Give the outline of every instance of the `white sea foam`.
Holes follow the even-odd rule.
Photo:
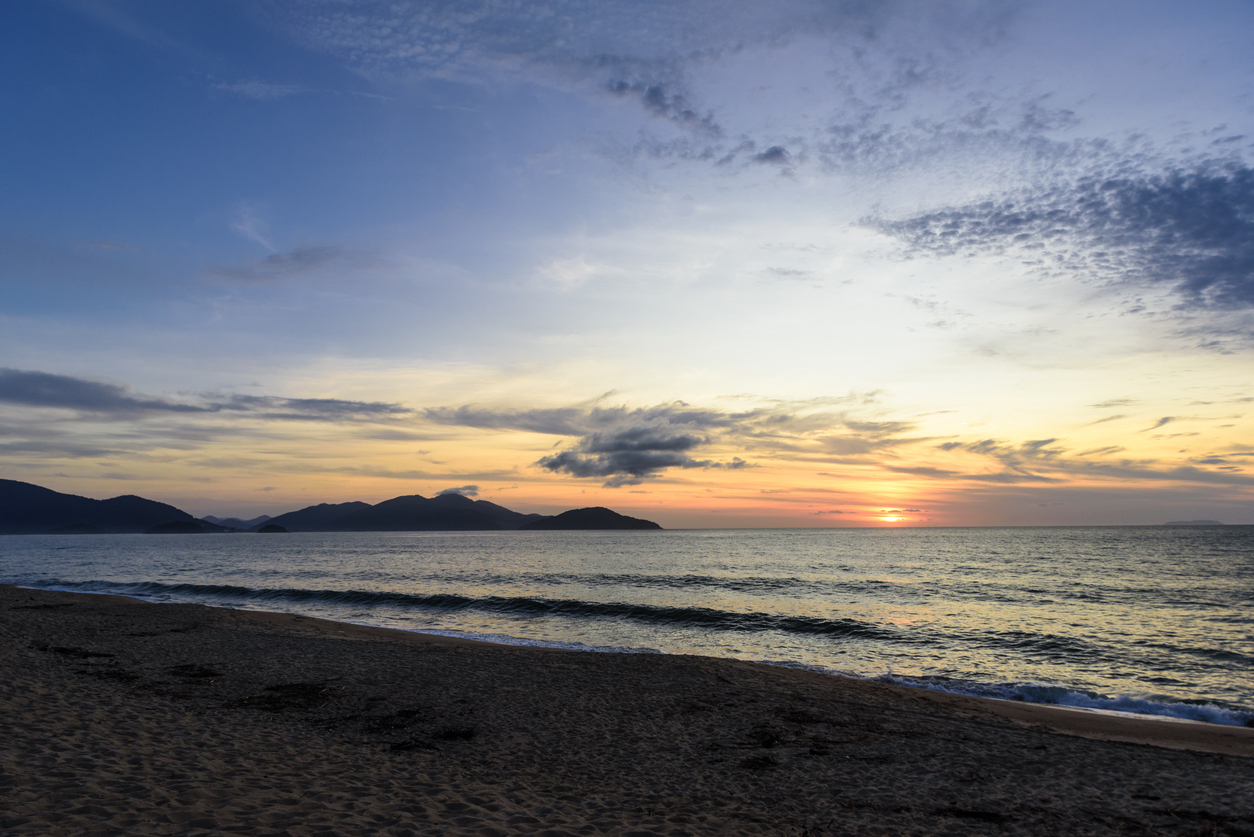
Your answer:
[[[1226,708],[1212,703],[1167,701],[1123,695],[1107,696],[1078,690],[1059,685],[1038,683],[984,683],[936,678],[923,678],[895,675],[890,673],[874,678],[878,681],[948,693],[1080,709],[1114,714],[1144,716],[1236,726],[1254,726],[1254,713]]]

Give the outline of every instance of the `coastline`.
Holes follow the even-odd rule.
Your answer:
[[[1197,833],[1200,826],[1254,828],[1254,729],[1110,714],[958,695],[732,660],[672,655],[608,654],[506,645],[290,615],[0,586],[3,675],[0,698],[11,734],[1,744],[6,832],[72,834],[85,829],[159,834],[213,829],[246,833],[625,833],[942,833],[960,828],[978,833],[1115,833],[1137,823],[1152,833]]]

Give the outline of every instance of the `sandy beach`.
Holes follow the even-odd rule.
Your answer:
[[[500,646],[274,614],[0,587],[0,707],[0,830],[7,834],[491,834],[1034,834],[1254,835],[1254,729],[1130,718],[949,695],[733,661],[684,656],[600,654]]]

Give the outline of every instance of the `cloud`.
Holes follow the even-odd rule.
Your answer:
[[[94,459],[120,455],[124,451],[113,448],[106,448],[85,443],[49,441],[27,441],[0,443],[0,454],[16,455],[32,453],[60,458],[76,459],[77,458]]]
[[[570,436],[581,435],[586,427],[584,411],[578,408],[569,408],[496,411],[475,408],[468,405],[456,408],[429,408],[424,411],[425,418],[435,423],[493,430],[510,429],[553,435]]]
[[[1240,470],[1226,461],[1218,462],[1215,457],[1204,457],[1191,460],[1198,464],[1215,466],[1213,470],[1187,465],[1160,464],[1151,460],[1119,460],[1099,459],[1124,451],[1122,447],[1113,445],[1092,449],[1069,455],[1058,438],[1016,443],[993,439],[985,439],[974,442],[946,443],[938,447],[948,451],[958,450],[992,459],[1000,466],[1000,470],[990,473],[970,473],[954,471],[938,471],[929,475],[939,478],[1000,484],[1029,483],[1062,483],[1078,477],[1096,477],[1121,481],[1168,481],[1231,485],[1254,485],[1254,477],[1235,472]],[[887,470],[906,470],[889,466]]]
[[[383,402],[366,402],[335,399],[287,398],[268,396],[202,394],[194,404],[134,394],[129,387],[44,372],[0,368],[0,404],[71,410],[101,418],[121,420],[161,414],[240,414],[263,420],[340,422],[384,420],[411,415],[413,411],[398,404]]]
[[[367,402],[339,399],[287,398],[268,396],[231,395],[211,402],[212,409],[216,411],[230,411],[247,413],[271,420],[288,420],[337,422],[384,419],[411,415],[414,411],[398,404],[386,402]]]
[[[1158,174],[1139,172],[1087,177],[1076,182],[962,206],[946,208],[895,221],[868,219],[867,224],[904,242],[912,255],[1007,255],[1035,268],[1067,272],[1110,285],[1169,288],[1184,309],[1236,310],[1254,307],[1254,169],[1235,163],[1202,165],[1191,170],[1178,169]]]
[[[211,271],[211,275],[239,281],[258,283],[279,280],[303,274],[312,273],[344,259],[345,255],[342,248],[331,246],[301,248],[286,252],[277,252],[256,262],[244,266],[219,268]]]
[[[603,479],[607,488],[635,484],[660,477],[669,469],[713,469],[738,470],[758,466],[737,455],[726,461],[695,455],[706,447],[733,445],[766,451],[781,451],[806,447],[820,451],[833,443],[821,435],[837,426],[858,431],[847,438],[855,440],[860,453],[899,442],[892,435],[913,426],[907,423],[856,420],[842,412],[822,412],[815,409],[836,405],[873,403],[871,395],[854,395],[795,404],[786,402],[740,411],[697,408],[679,401],[638,408],[600,406],[599,401],[575,407],[525,410],[485,408],[470,406],[425,409],[424,417],[435,423],[501,431],[519,430],[577,439],[573,445],[541,458],[534,465],[548,471],[583,479]]]
[[[538,460],[536,465],[552,472],[564,472],[579,478],[607,478],[606,487],[640,484],[644,479],[658,477],[662,471],[671,468],[699,468],[714,465],[710,460],[694,460],[688,452],[709,442],[709,438],[677,430],[667,424],[655,423],[607,432],[594,432],[580,440],[576,447]]]
[[[277,251],[269,239],[267,224],[253,207],[245,203],[238,208],[236,219],[230,224],[231,228],[245,238],[261,245],[272,252]]]
[[[750,157],[755,163],[767,163],[785,165],[791,161],[791,156],[786,148],[782,146],[776,145]]]
[[[178,403],[156,398],[136,397],[126,387],[49,373],[0,368],[0,403],[78,410],[84,412],[131,416],[144,413],[161,412],[198,413],[209,412],[210,408],[198,405]]]
[[[723,132],[710,113],[702,114],[697,112],[683,94],[669,91],[664,83],[615,79],[604,84],[603,89],[613,95],[621,98],[630,97],[639,101],[646,111],[655,117],[667,120],[681,127],[714,137],[720,136]]]
[[[447,488],[438,492],[437,496],[453,495],[467,497],[473,497],[478,495],[479,491],[479,485],[466,485],[464,486]]]
[[[238,94],[247,98],[258,100],[271,100],[302,92],[303,88],[297,86],[264,82],[255,80],[241,81],[232,84],[222,83],[214,84],[215,88]]]
[[[900,111],[908,90],[923,90],[941,66],[997,39],[1017,7],[1002,0],[944,0],[923,4],[903,0],[763,3],[746,0],[688,0],[678,3],[644,3],[621,0],[469,5],[459,0],[362,0],[309,0],[300,4],[271,4],[266,14],[271,23],[307,48],[333,55],[362,76],[387,85],[427,78],[484,84],[527,82],[595,96],[610,96],[636,104],[645,114],[681,130],[678,138],[656,141],[648,136],[631,153],[690,158],[713,162],[751,154],[758,162],[785,164],[801,150],[776,139],[756,142],[725,127],[722,116],[759,108],[758,98],[744,88],[729,96],[725,87],[703,92],[700,82],[713,75],[723,84],[746,78],[766,89],[771,83],[730,63],[749,53],[771,65],[799,59],[778,54],[796,47],[804,67],[816,42],[825,58],[811,83],[841,98],[831,104],[833,113],[845,114],[859,106],[864,136],[883,126],[875,122],[885,111]],[[1037,98],[1013,122],[1015,131],[1056,129],[1067,121]],[[823,132],[813,142],[826,143],[825,160],[832,164],[850,140]],[[733,132],[727,146],[714,142]],[[782,97],[770,106],[789,108]],[[701,99],[716,102],[721,114]]]

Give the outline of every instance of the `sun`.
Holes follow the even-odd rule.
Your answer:
[[[904,519],[903,517],[890,515],[888,516],[882,516],[878,519],[885,522],[898,522]]]

